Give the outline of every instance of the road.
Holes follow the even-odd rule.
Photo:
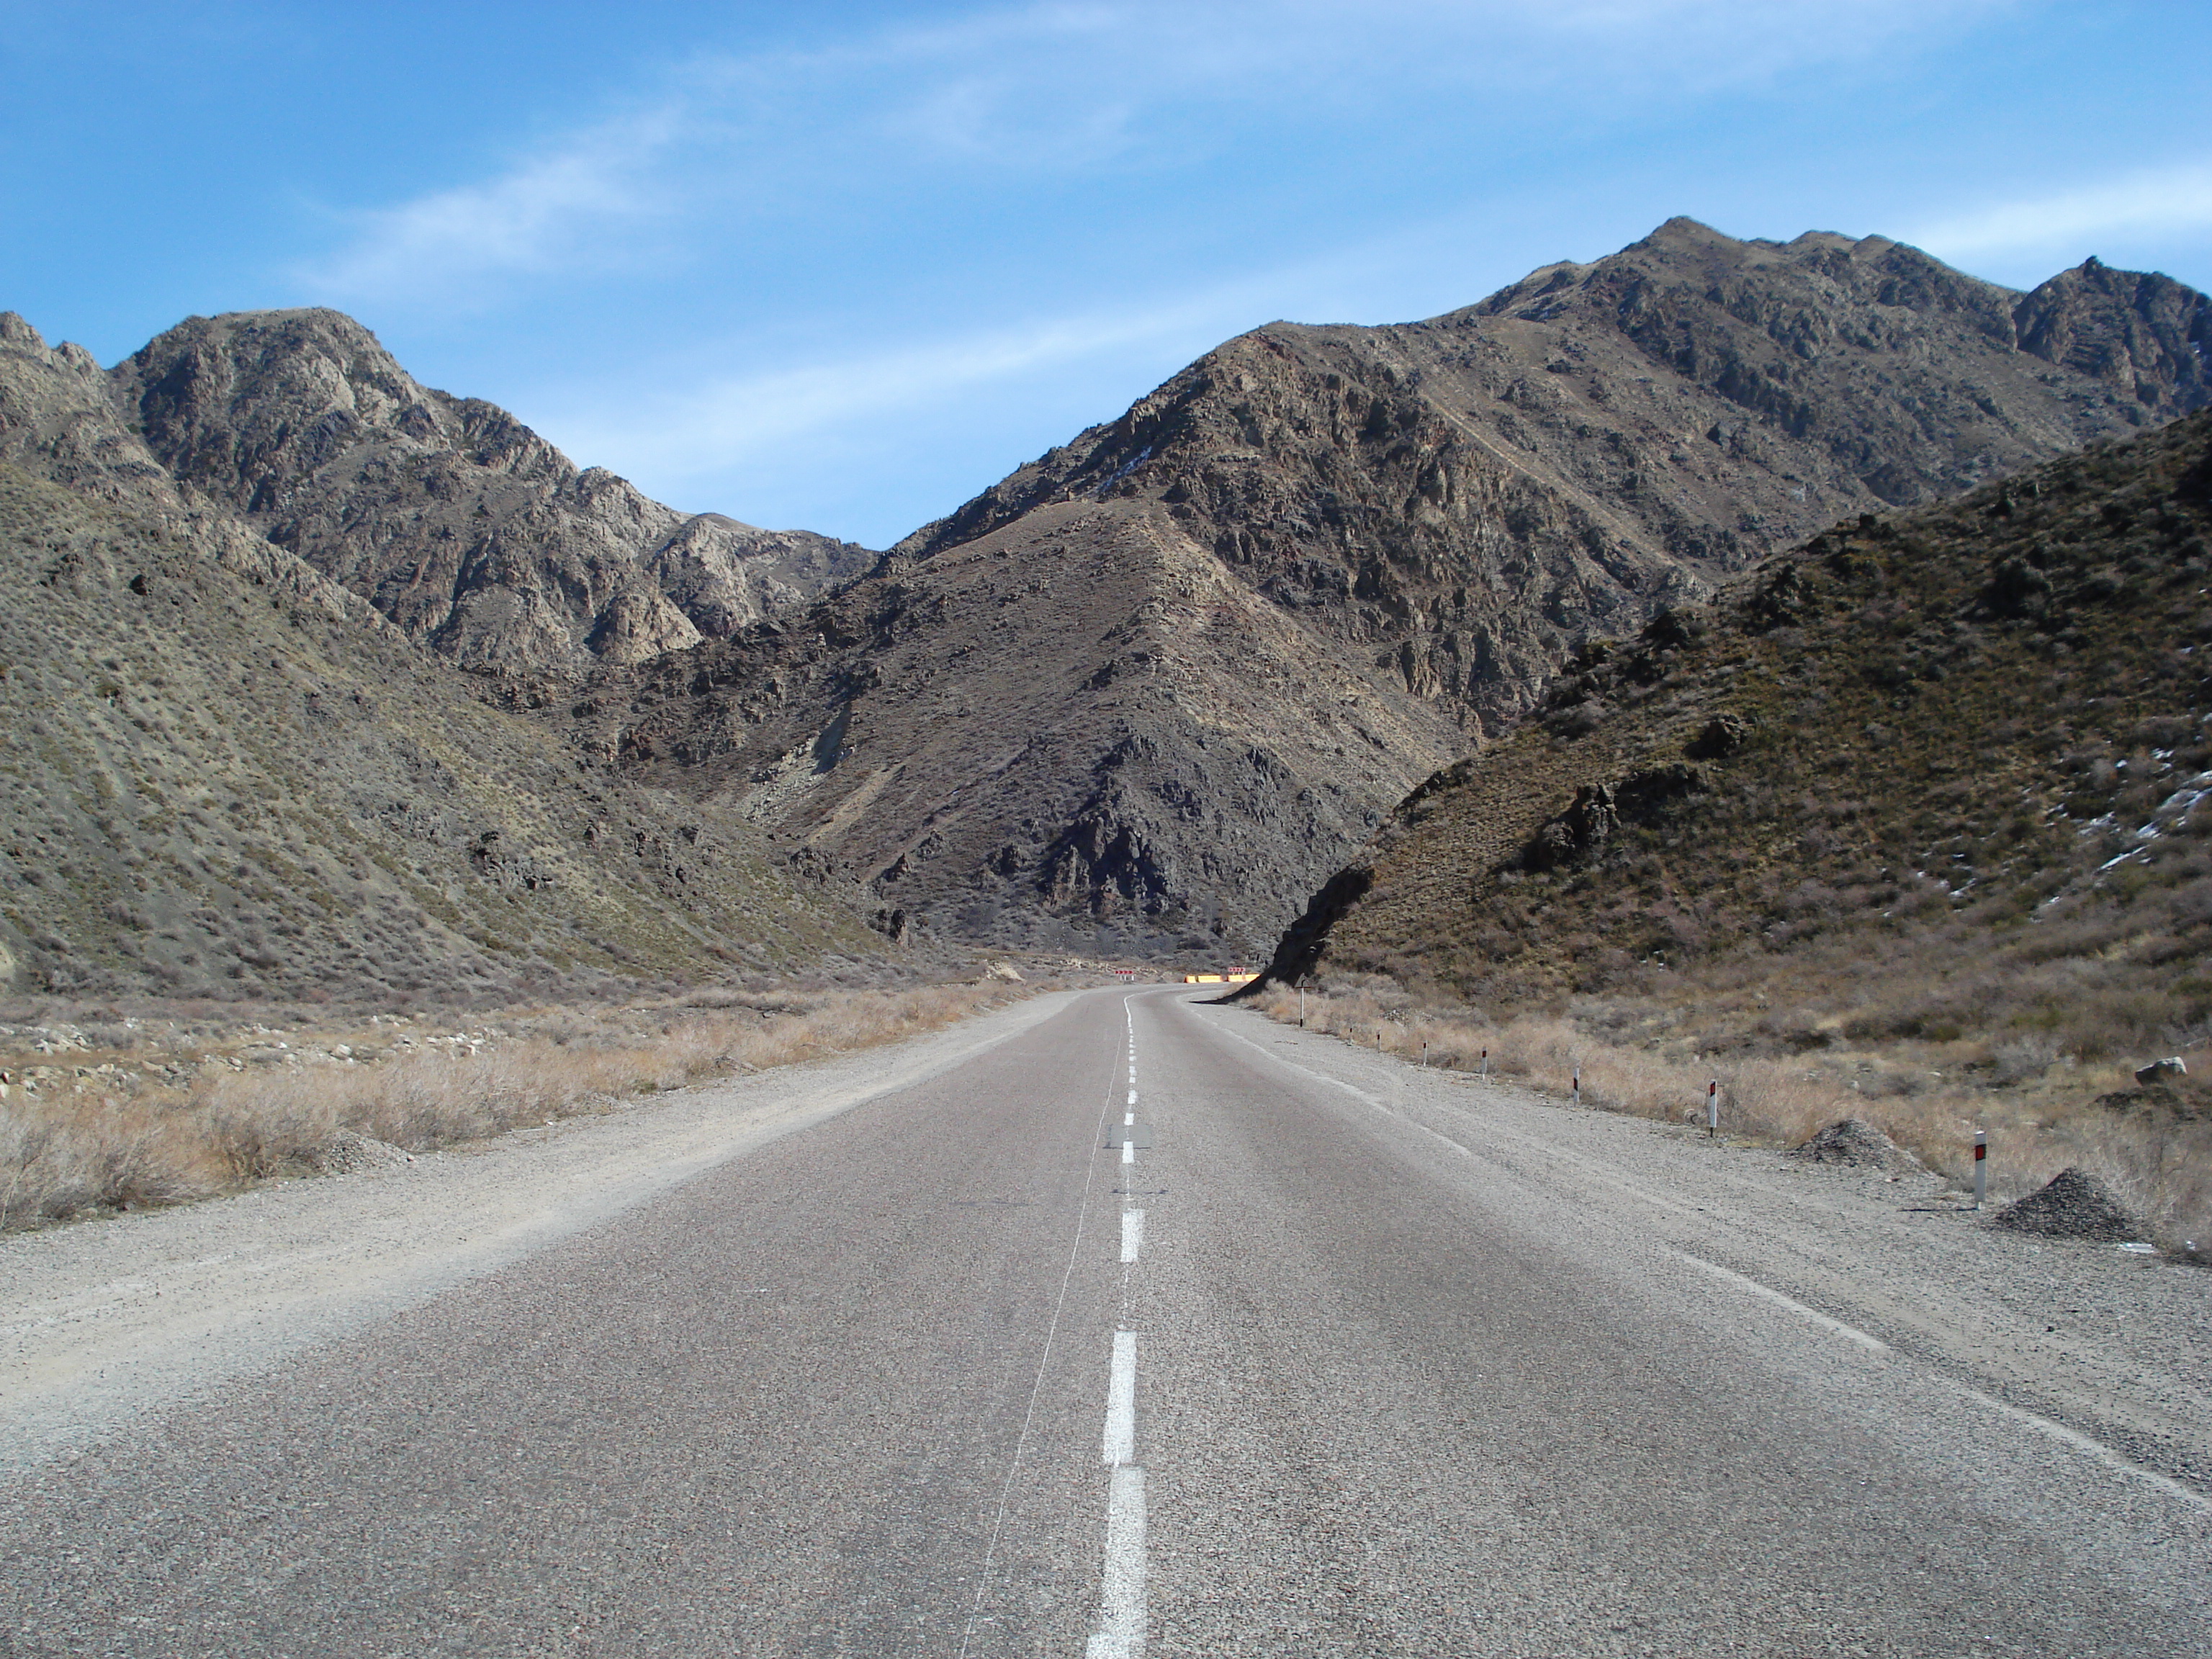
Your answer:
[[[908,1655],[2212,1655],[2212,1434],[2202,1272],[2007,1239],[1856,1182],[1407,1066],[1174,990],[1054,998],[957,1061],[757,1139],[597,1218],[130,1415],[17,1463],[0,1520],[0,1656]],[[2081,1328],[2036,1328],[2054,1298]]]

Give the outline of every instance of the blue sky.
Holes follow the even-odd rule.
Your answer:
[[[0,3],[0,305],[112,362],[189,313],[325,303],[357,315],[426,383],[506,404],[584,464],[610,465],[673,505],[885,544],[1135,398],[1220,340],[1273,319],[1376,323],[1429,315],[1474,301],[1544,262],[1602,256],[1683,212],[1738,235],[1787,238],[1808,228],[1899,236],[1990,279],[2025,287],[2089,255],[2212,287],[2212,5],[1969,0],[1556,0],[1544,6],[1434,0],[817,4],[18,3]]]

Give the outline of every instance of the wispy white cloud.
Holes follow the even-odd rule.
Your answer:
[[[321,295],[344,302],[481,298],[503,278],[596,274],[642,257],[686,257],[754,212],[801,213],[896,173],[922,186],[985,169],[1035,179],[1141,160],[1160,168],[1189,165],[1209,147],[1245,142],[1246,115],[1265,106],[1278,124],[1303,109],[1364,119],[1449,87],[1512,106],[1571,88],[1578,110],[1698,96],[1812,65],[1870,58],[2011,3],[2013,0],[1833,0],[1814,8],[1755,0],[1231,0],[1195,9],[1179,0],[1043,0],[878,27],[805,51],[733,56],[703,51],[641,97],[643,112],[559,135],[482,180],[347,215],[343,246],[295,273]]]
[[[826,428],[932,404],[955,403],[987,387],[1157,343],[1212,337],[1234,304],[1218,293],[1150,309],[1069,316],[700,383],[680,392],[623,409],[540,416],[567,449],[620,471],[669,477],[714,473],[785,448]]]
[[[617,264],[629,252],[618,236],[670,211],[678,196],[654,170],[685,129],[684,110],[673,100],[657,109],[566,135],[558,143],[482,182],[433,191],[394,206],[343,214],[353,234],[336,252],[302,265],[296,273],[313,290],[344,300],[435,294],[449,300],[456,285],[518,273]]]
[[[2094,184],[1988,205],[1924,225],[1909,232],[1905,239],[1945,258],[1953,260],[2077,249],[2099,238],[2152,236],[2212,229],[2212,161],[2122,174]]]
[[[1125,382],[1133,364],[1156,364],[1162,378],[1217,344],[1317,297],[1356,293],[1378,274],[1432,260],[1464,226],[1449,222],[1413,228],[1300,260],[1254,269],[1199,285],[1164,283],[1117,307],[1097,307],[735,374],[697,377],[672,391],[657,375],[650,392],[583,393],[567,405],[540,405],[533,416],[568,453],[678,493],[684,479],[706,477],[806,450],[821,434],[891,426],[928,412],[957,410],[1050,381],[1105,375]],[[1118,410],[1101,405],[1091,418],[1108,418]]]

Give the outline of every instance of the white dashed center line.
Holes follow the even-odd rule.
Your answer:
[[[1112,1472],[1100,1626],[1086,1644],[1086,1659],[1139,1659],[1144,1651],[1146,1628],[1146,1522],[1145,1476],[1142,1468],[1120,1466]]]
[[[1103,1442],[1103,1462],[1111,1468],[1134,1462],[1134,1403],[1136,1370],[1136,1333],[1118,1331],[1114,1340]]]
[[[1144,1470],[1135,1463],[1136,1332],[1122,1329],[1114,1338],[1103,1444],[1103,1458],[1110,1473],[1101,1609],[1086,1647],[1086,1659],[1141,1659],[1146,1642],[1146,1512]],[[1135,1163],[1136,1053],[1133,1006],[1124,1000],[1129,1036],[1127,1091],[1121,1163],[1128,1166]],[[1133,1207],[1125,1189],[1120,1259],[1125,1267],[1137,1261],[1142,1243],[1144,1210]],[[1127,1273],[1122,1285],[1125,1317],[1128,1294]]]

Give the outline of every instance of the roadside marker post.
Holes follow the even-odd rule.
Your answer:
[[[1298,1023],[1301,1029],[1304,1028],[1306,1021],[1304,1005],[1304,993],[1301,985],[1298,991]]]
[[[1577,1065],[1573,1070],[1571,1086],[1571,1104],[1577,1106],[1581,1105],[1581,1094],[1579,1066]]]
[[[1718,1120],[1718,1103],[1717,1079],[1709,1080],[1706,1101],[1708,1133],[1709,1139],[1717,1136]]]
[[[1421,1066],[1425,1070],[1428,1066],[1429,1044],[1425,1041],[1422,1045],[1421,1056]]]
[[[1489,1081],[1490,1073],[1490,1066],[1486,1046],[1480,1052],[1480,1079],[1486,1084]]]
[[[1987,1146],[1986,1132],[1978,1130],[1975,1132],[1973,1146],[1974,1208],[1978,1212],[1983,1207],[1986,1194]]]

